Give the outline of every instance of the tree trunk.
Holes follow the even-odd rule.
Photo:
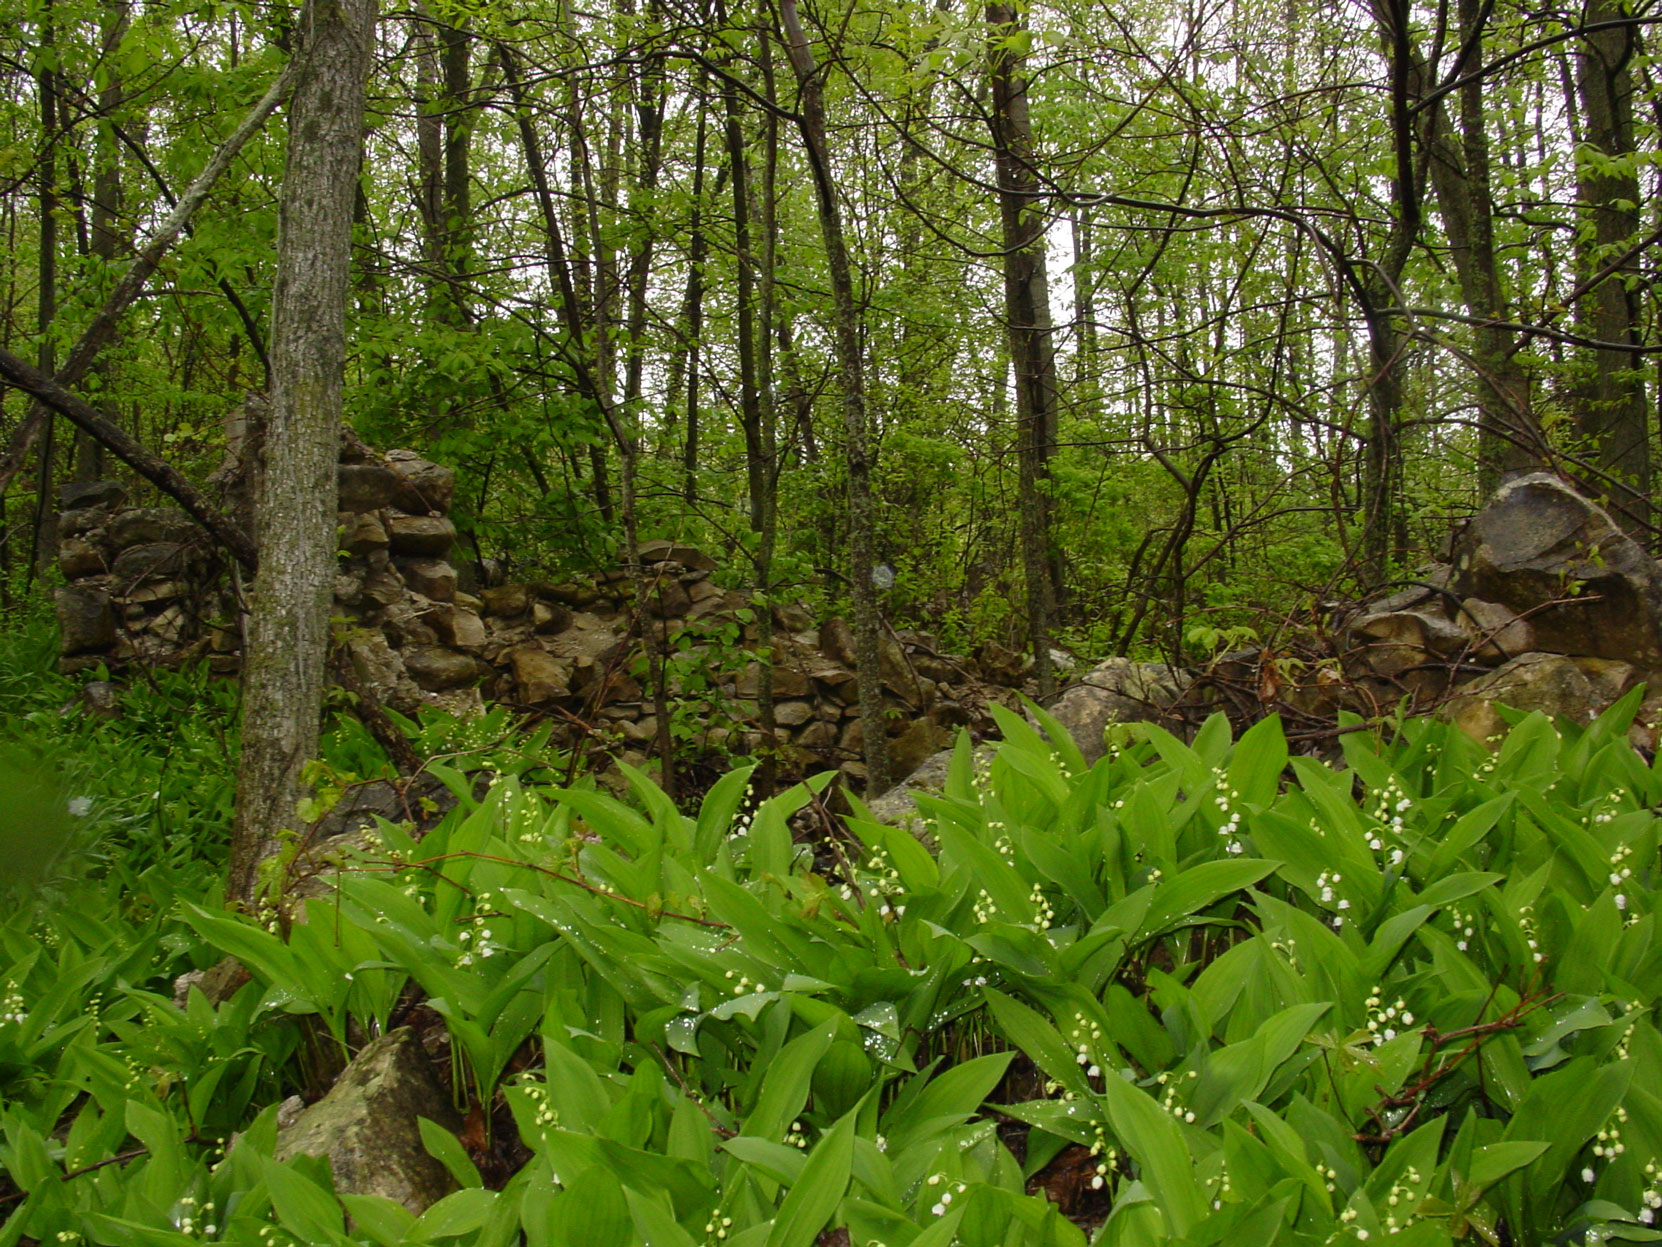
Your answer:
[[[1038,209],[1038,188],[1033,163],[1033,144],[1023,54],[1016,49],[1027,33],[1015,7],[997,0],[986,7],[993,107],[991,117],[1002,229],[1006,325],[1014,376],[1018,432],[1020,529],[1028,614],[1028,637],[1034,656],[1034,672],[1040,698],[1055,692],[1051,660],[1051,631],[1057,595],[1050,546],[1050,461],[1056,437],[1058,383],[1053,350],[1044,218]]]
[[[1512,348],[1510,331],[1494,323],[1511,318],[1503,274],[1495,252],[1490,167],[1483,79],[1474,75],[1459,91],[1460,134],[1452,133],[1441,98],[1433,106],[1430,121],[1429,183],[1438,203],[1465,305],[1477,324],[1472,333],[1471,361],[1477,373],[1476,395],[1479,414],[1479,480],[1484,493],[1490,492],[1504,476],[1542,465],[1545,445],[1529,401],[1528,382]],[[1484,7],[1478,0],[1458,0],[1462,54],[1454,75],[1469,75],[1482,63]],[[1425,67],[1416,59],[1417,75],[1425,87]]]
[[[1369,425],[1364,450],[1362,490],[1364,521],[1363,577],[1371,584],[1382,583],[1407,551],[1403,491],[1404,466],[1400,424],[1404,395],[1401,371],[1409,340],[1402,324],[1401,278],[1420,228],[1422,178],[1416,164],[1409,0],[1379,0],[1375,7],[1391,77],[1391,136],[1395,147],[1389,231],[1379,260],[1367,267],[1361,284],[1366,298],[1362,313],[1368,336],[1367,404]]]
[[[252,906],[257,892],[259,862],[283,830],[299,827],[297,804],[304,792],[302,770],[317,752],[328,649],[328,631],[336,550],[336,478],[339,453],[352,216],[362,154],[365,95],[376,0],[310,0],[303,18],[303,68],[291,106],[288,150],[279,209],[278,262],[272,316],[273,392],[255,529],[263,560],[245,633],[242,742],[227,891],[228,901]]]
[[[122,155],[113,129],[123,96],[119,51],[130,24],[130,0],[107,0],[101,9],[102,79],[96,94],[101,117],[96,131],[89,250],[99,264],[101,278],[114,271],[120,256],[131,247],[131,237],[122,227],[123,210]],[[77,434],[73,477],[80,481],[96,480],[103,474],[102,444],[83,430]],[[114,388],[115,372],[113,364],[105,359],[94,366],[100,377],[100,391],[109,392]]]
[[[37,365],[48,376],[56,371],[56,351],[51,337],[57,309],[58,191],[59,99],[56,66],[58,62],[55,31],[49,3],[42,31],[41,68],[37,76],[41,129],[41,150],[38,167],[38,204]],[[38,451],[35,506],[32,529],[31,574],[46,576],[56,556],[55,508],[51,504],[55,450],[55,422],[48,417]]]
[[[800,108],[796,118],[812,170],[818,217],[832,284],[835,341],[843,401],[849,525],[849,557],[857,681],[868,789],[872,793],[882,792],[888,781],[888,754],[882,695],[879,621],[873,572],[874,507],[871,492],[863,355],[858,330],[858,312],[826,134],[821,75],[800,20],[795,0],[781,0],[779,10],[791,63],[800,91]]]
[[[1637,357],[1619,347],[1640,342],[1642,278],[1636,257],[1587,291],[1579,309],[1588,335],[1613,347],[1594,349],[1585,365],[1589,374],[1579,387],[1577,425],[1590,444],[1595,466],[1591,485],[1608,498],[1631,532],[1645,533],[1650,519],[1649,414]],[[1637,232],[1641,190],[1631,157],[1634,152],[1632,60],[1640,51],[1636,25],[1621,25],[1584,35],[1576,60],[1576,83],[1583,119],[1584,141],[1578,148],[1578,191],[1587,242],[1582,249],[1583,280],[1598,272],[1629,244]],[[1584,16],[1587,24],[1617,21],[1626,10],[1617,0],[1588,0]]]

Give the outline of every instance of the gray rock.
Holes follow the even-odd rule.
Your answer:
[[[843,617],[835,616],[825,622],[820,629],[820,641],[821,653],[829,663],[852,670],[855,665],[855,645],[851,627]]]
[[[1538,649],[1533,627],[1528,620],[1520,617],[1504,605],[1475,598],[1466,598],[1461,605],[1455,621],[1467,631],[1471,642],[1473,655],[1478,661],[1491,665],[1503,663],[1515,657]]]
[[[1032,660],[1024,655],[1018,654],[995,642],[988,641],[979,646],[976,652],[977,662],[987,679],[996,684],[1013,687],[1018,685],[1031,668]]]
[[[405,582],[410,589],[434,601],[449,601],[455,599],[457,592],[457,572],[451,564],[441,559],[402,559],[397,562]]]
[[[102,553],[96,546],[77,536],[64,536],[60,541],[58,553],[59,568],[66,580],[75,580],[86,576],[100,574],[108,570]]]
[[[340,465],[337,472],[338,490],[338,510],[352,512],[371,512],[397,504],[402,490],[406,487],[404,478],[391,468],[370,463]]]
[[[354,514],[348,511],[341,514],[341,525],[342,529],[341,548],[354,555],[365,555],[374,550],[385,549],[389,543],[387,531],[377,516],[372,513]]]
[[[796,727],[808,722],[814,715],[814,709],[811,703],[803,700],[790,700],[777,703],[775,707],[775,722],[779,727]]]
[[[412,450],[395,449],[387,452],[385,458],[388,466],[400,477],[402,482],[395,505],[402,510],[417,514],[447,514],[453,501],[456,475],[452,469],[431,462]]]
[[[60,510],[67,512],[97,507],[119,506],[127,499],[127,490],[116,481],[94,481],[90,482],[71,482],[60,486],[59,493]]]
[[[187,547],[177,543],[165,542],[155,542],[128,546],[117,556],[111,569],[118,582],[133,584],[181,575],[186,569]]]
[[[101,720],[111,720],[120,718],[122,714],[119,698],[120,690],[114,683],[106,680],[95,680],[83,685],[74,701],[63,710],[66,714],[77,710],[89,718]]]
[[[951,734],[924,715],[911,719],[900,733],[892,737],[888,743],[889,759],[892,772],[909,775],[915,774],[917,769],[946,745]]]
[[[484,604],[485,611],[491,615],[506,618],[518,617],[529,611],[534,599],[529,587],[521,582],[483,588],[478,595]]]
[[[377,700],[403,713],[410,713],[420,702],[420,691],[412,680],[399,654],[393,650],[381,632],[355,629],[347,632],[345,642],[356,676]]]
[[[773,694],[776,699],[802,698],[809,696],[810,688],[808,674],[796,667],[780,665],[773,669]],[[751,663],[738,673],[735,685],[736,696],[743,698],[754,698],[759,695],[761,668],[760,663]]]
[[[647,580],[647,606],[653,616],[663,619],[686,615],[693,605],[685,587],[674,576]]]
[[[391,517],[387,527],[392,552],[401,555],[426,558],[441,557],[454,545],[457,535],[454,523],[441,516],[413,515],[396,515]]]
[[[1145,663],[1118,657],[1108,659],[1094,668],[1047,709],[1071,735],[1089,765],[1101,758],[1106,750],[1104,732],[1111,723],[1159,722],[1164,711],[1181,697],[1190,680],[1184,672],[1165,664]]]
[[[539,705],[543,702],[553,702],[572,693],[572,664],[561,661],[539,645],[516,645],[504,655],[514,673],[514,687],[520,701],[526,705]]]
[[[420,1138],[418,1118],[425,1117],[452,1131],[460,1128],[449,1097],[431,1071],[428,1060],[413,1030],[402,1028],[369,1043],[346,1068],[328,1093],[299,1115],[291,1127],[280,1132],[274,1156],[281,1161],[303,1154],[327,1158],[339,1192],[383,1196],[419,1214],[456,1186],[442,1164],[428,1154]]]
[[[821,755],[827,754],[836,747],[838,736],[838,730],[835,724],[821,719],[815,719],[805,725],[795,738],[795,743],[802,749]]]
[[[1370,669],[1380,675],[1395,676],[1426,663],[1458,655],[1469,646],[1469,634],[1457,624],[1428,610],[1403,609],[1362,615],[1351,624],[1350,643]]]
[[[1662,574],[1648,554],[1616,525],[1607,512],[1552,475],[1537,472],[1505,483],[1455,542],[1453,586],[1462,598],[1478,598],[1529,616],[1536,644],[1544,652],[1622,660],[1650,669],[1662,668]]]
[[[449,604],[437,604],[426,616],[442,643],[455,649],[473,653],[482,653],[488,639],[484,623],[476,612]]]
[[[540,600],[533,603],[532,610],[534,630],[541,634],[553,634],[561,632],[570,625],[572,617],[570,610],[561,604],[546,602]]]
[[[717,567],[715,560],[696,548],[665,540],[653,540],[640,543],[637,547],[637,553],[642,563],[649,566],[664,562],[675,562],[693,571],[711,571]]]
[[[594,586],[575,582],[563,582],[559,584],[548,586],[544,595],[551,600],[573,609],[583,609],[597,601],[601,595]]]
[[[111,608],[110,595],[103,588],[81,584],[59,588],[55,593],[56,610],[60,631],[60,653],[66,656],[107,649],[115,644],[117,637],[115,616]]]
[[[167,507],[133,508],[117,513],[109,524],[110,541],[115,549],[124,550],[129,547],[160,543],[182,544],[194,541],[198,535],[198,530],[193,520],[180,509]]]
[[[430,692],[438,692],[456,688],[470,683],[489,671],[471,656],[435,645],[418,645],[410,648],[403,655],[404,665],[419,687]]]
[[[1495,708],[1498,703],[1525,712],[1539,711],[1553,718],[1585,723],[1612,704],[1639,679],[1639,671],[1628,663],[1606,659],[1568,656],[1536,652],[1520,655],[1493,671],[1461,687],[1460,694],[1445,704],[1438,713],[1480,742],[1490,743],[1511,729]]]
[[[924,760],[907,777],[867,804],[875,820],[920,834],[924,829],[922,819],[918,812],[916,794],[938,795],[943,791],[953,756],[953,749],[943,749]],[[978,771],[990,766],[997,749],[997,744],[985,743],[974,747],[973,760]]]

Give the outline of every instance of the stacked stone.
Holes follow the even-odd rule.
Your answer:
[[[562,721],[594,723],[620,737],[626,761],[642,763],[659,726],[644,678],[643,644],[628,636],[635,590],[625,570],[615,569],[592,583],[530,581],[482,589],[477,597],[461,592],[436,618],[454,648],[462,619],[475,654],[497,673],[486,689],[494,700],[526,709],[555,710]],[[750,599],[714,583],[715,561],[701,551],[665,540],[640,545],[647,595],[645,618],[663,652],[674,656],[669,665],[670,709],[691,700],[702,731],[685,743],[692,750],[753,751],[762,744],[757,722],[762,665],[734,659],[760,640]],[[798,607],[776,605],[773,612],[772,663],[775,720],[788,764],[809,770],[837,764],[858,778],[862,748],[850,629],[839,617],[820,627]],[[887,638],[883,648],[883,675],[896,767],[907,768],[936,750],[953,727],[988,724],[983,698],[961,689],[975,680],[963,663],[935,656],[930,637]]]
[[[203,641],[225,623],[224,602],[208,585],[220,571],[220,562],[196,525],[181,509],[167,507],[127,508],[125,488],[113,481],[67,484],[60,490],[59,567],[67,583],[55,593],[60,632],[60,669],[71,674],[101,665],[138,661],[151,664],[175,661],[185,653],[200,654]]]
[[[377,455],[347,438],[339,466],[340,559],[335,584],[335,617],[348,621],[341,637],[360,681],[379,701],[407,714],[429,704],[463,716],[482,709],[484,697],[553,718],[559,744],[586,747],[601,744],[642,765],[657,733],[631,577],[619,567],[588,581],[526,581],[466,590],[449,556],[458,535],[449,515],[455,491],[455,473],[405,449]],[[163,665],[205,655],[218,673],[233,674],[240,666],[240,621],[222,561],[185,513],[166,507],[128,508],[120,485],[103,482],[64,489],[60,558],[67,585],[57,594],[65,671],[136,661]],[[760,640],[752,601],[716,582],[717,561],[692,546],[660,539],[638,547],[646,584],[644,622],[669,662],[671,713],[683,706],[700,735],[676,740],[682,752],[754,752],[761,744],[757,707],[763,666],[745,655]],[[776,722],[787,771],[840,766],[853,778],[864,778],[852,632],[840,617],[818,625],[801,607],[774,606],[771,663]],[[999,667],[1003,652],[974,661],[940,654],[936,640],[919,632],[885,636],[881,654],[891,758],[901,773],[938,750],[959,726],[990,729],[983,673],[993,667],[1019,685],[1021,673]]]

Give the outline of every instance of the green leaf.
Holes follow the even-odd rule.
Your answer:
[[[496,1192],[473,1187],[454,1192],[437,1201],[418,1218],[408,1235],[418,1242],[426,1242],[473,1233],[484,1225],[497,1198]]]
[[[1205,1215],[1206,1201],[1178,1124],[1150,1096],[1121,1078],[1117,1071],[1107,1071],[1101,1098],[1115,1136],[1138,1163],[1142,1180],[1152,1192],[1170,1233],[1185,1236]]]
[[[833,1018],[788,1043],[769,1067],[763,1081],[756,1105],[744,1122],[741,1133],[777,1141],[783,1139],[791,1122],[799,1116],[810,1092],[813,1072],[835,1038],[838,1021]]]
[[[1047,1074],[1078,1095],[1091,1095],[1091,1089],[1073,1051],[1050,1022],[1029,1007],[994,989],[986,988],[985,993],[990,1008],[1000,1028],[1013,1043]]]
[[[618,1179],[608,1169],[597,1166],[584,1171],[565,1185],[564,1193],[554,1201],[550,1211],[550,1243],[578,1247],[631,1247],[633,1223],[623,1188]]]
[[[293,1166],[265,1157],[262,1164],[263,1176],[275,1211],[283,1226],[309,1243],[336,1244],[345,1242],[343,1210],[333,1195],[297,1171]]]
[[[1492,1144],[1478,1149],[1474,1154],[1470,1172],[1467,1177],[1467,1198],[1474,1199],[1507,1176],[1531,1163],[1551,1146],[1546,1142],[1506,1141]]]
[[[852,1166],[857,1109],[839,1119],[814,1147],[800,1177],[789,1189],[766,1240],[766,1247],[811,1247],[840,1204],[847,1189]]]
[[[1280,863],[1248,859],[1203,862],[1158,885],[1136,935],[1142,941],[1153,938],[1170,928],[1195,918],[1226,897],[1252,886],[1279,869]]]
[[[480,1187],[484,1185],[477,1168],[458,1139],[452,1132],[423,1116],[417,1119],[420,1136],[424,1147],[430,1155],[441,1162],[460,1187]]]

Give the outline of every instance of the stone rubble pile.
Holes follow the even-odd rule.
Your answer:
[[[602,748],[642,765],[657,733],[640,631],[647,627],[666,656],[673,736],[684,753],[753,752],[761,742],[757,701],[763,667],[752,655],[759,636],[751,599],[721,584],[716,560],[691,546],[665,540],[644,542],[638,550],[648,583],[645,610],[635,611],[634,585],[621,567],[589,579],[494,584],[469,592],[450,557],[458,535],[450,516],[455,473],[405,449],[378,455],[349,440],[339,463],[340,562],[334,591],[341,638],[360,683],[383,704],[407,714],[429,705],[463,716],[481,710],[486,700],[551,717],[557,745]],[[130,663],[171,664],[204,656],[218,673],[232,674],[239,668],[240,603],[223,561],[184,512],[168,507],[130,507],[120,484],[102,482],[64,487],[59,561],[67,584],[56,594],[64,672]],[[773,697],[786,771],[841,767],[852,779],[864,778],[851,628],[838,616],[819,623],[798,606],[773,606]],[[902,775],[943,746],[958,728],[989,729],[988,698],[1010,700],[1026,672],[1017,656],[991,646],[975,660],[944,654],[929,634],[901,631],[882,640],[882,672],[894,769]]]
[[[1662,572],[1657,562],[1598,505],[1555,476],[1537,472],[1508,481],[1455,537],[1450,562],[1431,566],[1397,592],[1361,604],[1340,621],[1343,660],[1347,679],[1379,705],[1393,706],[1406,696],[1416,705],[1431,705],[1479,740],[1491,740],[1507,729],[1494,704],[1586,721],[1643,681],[1650,690],[1634,731],[1635,744],[1656,748],[1655,722],[1662,708]]]

